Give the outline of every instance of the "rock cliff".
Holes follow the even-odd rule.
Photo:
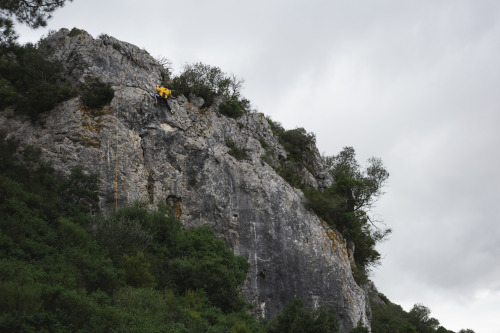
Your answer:
[[[278,159],[287,155],[262,114],[249,113],[237,119],[227,118],[217,113],[217,102],[209,108],[200,108],[203,102],[196,98],[180,97],[171,101],[175,114],[155,105],[149,94],[160,79],[161,65],[145,51],[105,35],[96,39],[84,32],[70,38],[68,30],[63,29],[45,39],[57,58],[63,63],[65,74],[76,82],[83,82],[86,76],[99,76],[103,82],[109,82],[115,91],[114,101],[98,114],[83,109],[78,97],[62,103],[44,117],[41,123],[34,124],[28,120],[0,113],[0,130],[26,144],[34,144],[42,148],[44,157],[53,161],[56,168],[66,171],[77,164],[101,176],[100,206],[103,210],[138,200],[167,201],[185,226],[209,225],[237,254],[246,257],[252,266],[241,289],[247,300],[253,304],[258,315],[273,318],[293,297],[301,297],[306,303],[326,306],[338,314],[342,329],[347,332],[360,321],[369,326],[368,294],[354,281],[351,271],[349,252],[342,237],[305,208],[303,192],[290,186],[261,157],[268,150]],[[308,182],[317,187],[326,187],[332,183],[316,150],[316,161],[307,176]],[[228,139],[247,152],[247,159],[239,160],[230,155],[226,143]]]

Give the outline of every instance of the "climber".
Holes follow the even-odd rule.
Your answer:
[[[158,86],[157,84],[156,89],[157,91],[154,96],[155,100],[155,104],[158,104],[158,99],[161,101],[163,101],[168,110],[172,113],[174,113],[170,106],[169,107],[168,100],[167,102],[169,96],[171,95],[171,91],[165,87],[164,88],[163,84],[161,84]]]

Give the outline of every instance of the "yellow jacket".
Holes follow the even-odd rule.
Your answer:
[[[170,94],[171,96],[171,91],[168,89],[164,87],[156,87],[157,90],[159,94],[162,98],[167,98]]]

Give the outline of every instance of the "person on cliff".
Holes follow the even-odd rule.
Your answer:
[[[157,91],[154,96],[155,98],[155,104],[158,104],[158,100],[162,101],[170,112],[173,113],[174,113],[168,103],[168,98],[171,94],[171,91],[167,88],[162,85],[164,84],[159,84],[161,85],[157,85],[156,88]]]

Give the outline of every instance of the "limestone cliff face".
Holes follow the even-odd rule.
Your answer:
[[[217,114],[217,104],[207,109],[200,109],[202,101],[180,97],[171,101],[175,114],[156,106],[148,94],[160,79],[161,66],[142,49],[107,36],[96,39],[84,32],[72,38],[64,28],[47,39],[57,59],[62,61],[67,75],[80,82],[87,76],[99,76],[103,82],[110,82],[115,90],[115,98],[100,116],[85,110],[77,97],[60,104],[44,118],[42,124],[33,124],[27,120],[0,113],[0,129],[24,143],[38,145],[46,158],[53,160],[56,167],[68,171],[72,165],[80,165],[100,175],[102,180],[100,207],[104,209],[139,200],[167,201],[186,227],[208,225],[239,255],[244,256],[252,264],[241,290],[260,316],[273,317],[294,297],[300,297],[308,303],[332,308],[339,316],[343,330],[347,331],[361,321],[369,327],[369,311],[368,298],[363,289],[356,284],[351,273],[349,253],[342,237],[305,208],[303,194],[283,180],[261,157],[266,152],[260,143],[265,142],[275,158],[285,157],[286,153],[272,132],[263,114],[249,113],[236,120]],[[326,187],[332,183],[317,153],[317,160],[307,178],[314,187]],[[228,138],[247,151],[248,159],[238,160],[229,154],[226,142]]]

